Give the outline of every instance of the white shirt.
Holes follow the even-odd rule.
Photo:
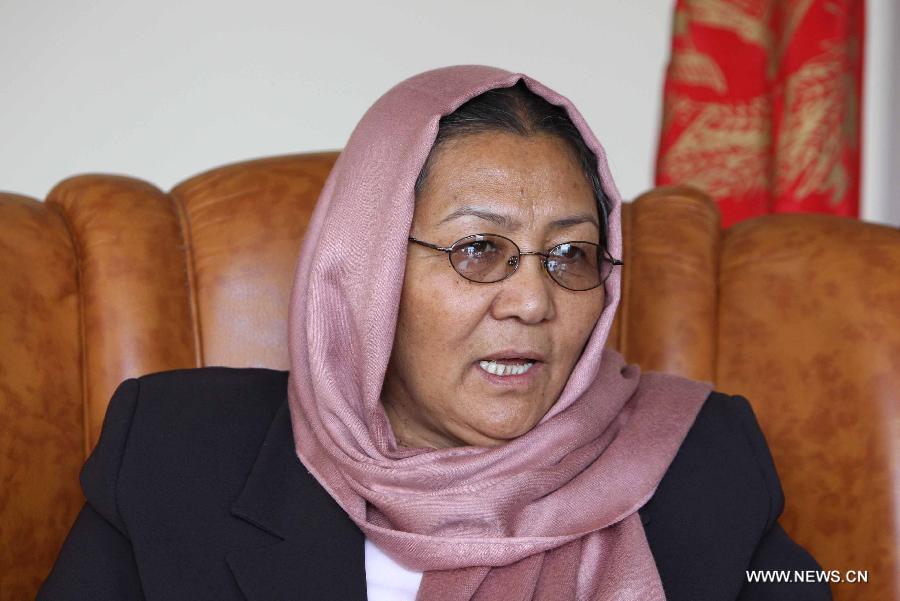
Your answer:
[[[414,601],[422,578],[422,572],[410,570],[397,563],[366,538],[365,543],[365,567],[367,586],[367,597],[369,601]]]

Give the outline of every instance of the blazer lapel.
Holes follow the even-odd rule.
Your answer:
[[[351,601],[366,601],[366,583],[363,533],[296,457],[288,407],[286,400],[277,412],[241,494],[231,507],[232,515],[270,534],[273,542],[270,546],[241,549],[228,552],[225,557],[247,601],[280,601],[294,599],[339,599]],[[650,505],[645,505],[639,512],[642,522],[646,526],[650,521]]]
[[[226,560],[248,601],[279,601],[291,599],[317,599],[336,598],[362,601],[366,599],[366,583],[363,533],[300,462],[295,453],[288,406],[286,400],[278,410],[240,496],[231,507],[232,514],[272,535],[273,545],[229,551]]]

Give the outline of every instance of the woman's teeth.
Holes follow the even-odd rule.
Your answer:
[[[479,362],[480,367],[491,374],[502,376],[515,375],[520,375],[525,373],[534,365],[534,361],[527,361],[523,364],[507,364],[500,362],[483,360]]]

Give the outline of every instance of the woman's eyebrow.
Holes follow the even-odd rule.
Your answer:
[[[470,206],[464,206],[456,209],[442,219],[437,225],[443,224],[460,217],[469,216],[473,216],[495,224],[508,230],[515,229],[521,226],[521,223],[515,218],[478,207]],[[552,229],[563,229],[584,223],[592,223],[599,229],[599,225],[596,218],[591,213],[579,213],[552,221],[548,226]]]

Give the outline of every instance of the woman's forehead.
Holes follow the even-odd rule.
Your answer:
[[[429,169],[427,182],[417,200],[416,216],[436,225],[458,222],[484,222],[511,231],[537,221],[552,223],[555,228],[571,227],[583,223],[592,223],[599,229],[596,200],[591,186],[574,154],[564,141],[553,136],[527,136],[490,132],[454,140],[436,154]]]

